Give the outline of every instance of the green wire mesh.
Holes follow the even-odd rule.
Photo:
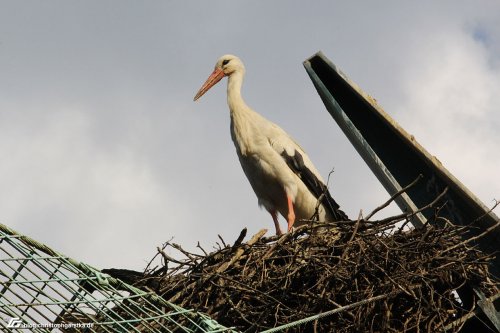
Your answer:
[[[222,326],[202,313],[182,308],[165,301],[153,292],[145,292],[104,274],[93,268],[56,252],[46,246],[16,232],[0,223],[0,332],[26,332],[26,328],[31,332],[183,332],[197,333],[236,332]]]

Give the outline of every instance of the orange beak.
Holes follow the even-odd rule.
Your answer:
[[[215,68],[211,75],[210,75],[206,81],[197,93],[194,98],[194,102],[198,99],[204,94],[213,86],[221,80],[225,75],[222,69],[218,68]]]

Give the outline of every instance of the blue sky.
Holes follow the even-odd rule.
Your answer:
[[[304,147],[324,177],[334,168],[330,188],[335,198],[348,214],[356,217],[361,209],[367,213],[389,197],[325,110],[302,66],[302,61],[320,50],[371,96],[489,207],[500,194],[498,145],[500,141],[498,96],[500,89],[500,3],[496,1],[463,1],[383,2],[317,1],[310,3],[295,1],[250,2],[246,1],[177,2],[169,1],[0,1],[0,221],[72,257],[98,267],[126,267],[140,270],[153,255],[157,246],[174,237],[175,242],[193,250],[199,240],[208,249],[218,240],[217,234],[232,242],[244,226],[253,234],[263,227],[273,230],[272,219],[257,206],[257,200],[240,167],[229,134],[229,118],[223,81],[194,104],[192,98],[211,71],[218,57],[227,53],[237,54],[248,68],[242,94],[251,107],[284,128]],[[385,215],[398,212],[394,206]]]

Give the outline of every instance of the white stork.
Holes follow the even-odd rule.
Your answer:
[[[279,225],[277,212],[287,219],[289,232],[296,221],[305,220],[316,218],[323,221],[335,221],[348,218],[339,208],[339,206],[331,196],[325,183],[305,152],[284,130],[254,111],[246,104],[241,95],[241,88],[245,72],[245,68],[241,60],[233,55],[224,55],[218,60],[212,73],[194,97],[194,102],[225,76],[228,76],[227,95],[227,102],[230,110],[231,124],[230,128],[233,141],[242,167],[258,199],[259,206],[263,206],[271,214],[278,236],[282,233]]]

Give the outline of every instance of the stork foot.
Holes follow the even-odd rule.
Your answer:
[[[278,216],[276,211],[269,211],[273,219],[274,224],[276,229],[276,235],[281,236],[283,233],[279,225]]]
[[[288,195],[287,194],[288,210],[288,214],[287,218],[288,224],[288,232],[290,232],[292,228],[295,221],[295,214],[291,197]]]

